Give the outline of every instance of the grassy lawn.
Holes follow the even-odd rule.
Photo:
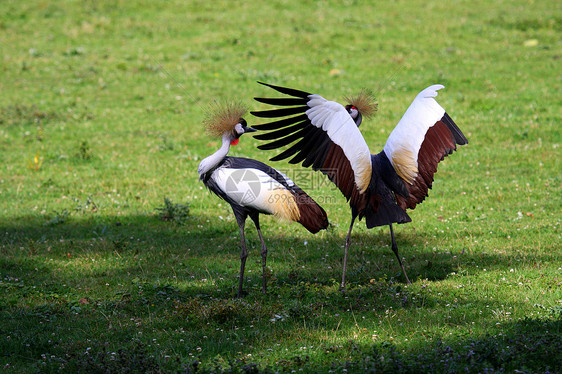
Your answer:
[[[6,372],[362,372],[562,372],[561,133],[562,3],[544,0],[477,1],[253,1],[247,2],[211,1],[2,0],[0,6],[0,368]],[[262,228],[269,250],[269,294],[261,294],[260,241],[248,220],[247,297],[235,300],[240,253],[238,227],[229,206],[204,188],[196,172],[200,160],[216,150],[220,142],[207,136],[201,126],[206,108],[212,101],[240,100],[252,109],[265,109],[251,98],[272,94],[258,80],[317,93],[336,101],[365,87],[374,91],[380,105],[378,114],[360,126],[373,154],[378,152],[416,93],[433,83],[445,84],[438,99],[471,142],[441,163],[429,199],[409,213],[414,222],[394,228],[412,285],[406,285],[391,249],[388,227],[367,230],[363,222],[355,223],[348,268],[348,292],[339,292],[344,242],[351,212],[343,196],[320,174],[281,162],[275,164],[326,208],[331,225],[328,230],[312,236],[302,226],[262,217]],[[230,154],[266,161],[275,154],[257,150],[258,141],[246,135]],[[166,199],[176,206],[172,220],[158,219]],[[261,122],[248,114],[249,125]]]

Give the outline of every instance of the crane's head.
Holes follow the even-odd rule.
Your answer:
[[[248,110],[242,104],[230,102],[222,104],[214,103],[207,111],[207,116],[204,124],[209,135],[214,136],[221,137],[229,139],[232,145],[238,144],[239,139],[244,133],[257,131],[254,129],[247,126],[247,123],[243,116]]]
[[[345,106],[345,108],[352,118],[358,127],[361,125],[362,121],[362,115],[359,111],[354,105],[349,104]]]
[[[344,98],[349,104],[345,106],[346,109],[358,127],[361,125],[363,117],[368,117],[374,114],[377,110],[378,105],[373,95],[370,91],[363,89],[356,96],[348,97]]]
[[[233,134],[234,138],[231,141],[231,145],[237,145],[239,141],[240,136],[244,134],[245,133],[258,131],[255,129],[247,126],[247,122],[244,118],[240,118],[238,123],[234,126],[234,130]]]

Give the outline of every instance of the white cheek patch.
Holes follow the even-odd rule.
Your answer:
[[[237,123],[234,128],[238,135],[242,135],[244,132],[244,130],[241,124],[239,123]]]

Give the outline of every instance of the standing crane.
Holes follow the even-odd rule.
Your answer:
[[[199,177],[205,185],[211,191],[230,204],[239,227],[241,239],[241,264],[237,297],[242,297],[243,280],[247,251],[244,232],[245,222],[248,216],[252,219],[256,227],[261,244],[261,249],[263,278],[262,291],[266,293],[266,271],[267,249],[260,229],[259,218],[260,213],[273,215],[287,220],[301,223],[309,232],[314,233],[327,228],[328,224],[327,216],[323,208],[318,204],[283,173],[261,162],[252,159],[227,156],[231,145],[237,145],[241,135],[257,130],[247,126],[246,121],[241,117],[246,113],[246,109],[238,104],[227,104],[213,108],[205,122],[206,128],[210,135],[222,137],[222,145],[219,150],[202,160],[198,168]]]
[[[359,129],[363,117],[372,114],[377,108],[371,96],[365,91],[350,99],[345,107],[336,102],[327,100],[321,96],[289,88],[258,82],[290,97],[268,98],[255,98],[258,102],[286,108],[251,112],[254,116],[262,118],[275,118],[275,121],[255,126],[256,129],[271,131],[254,137],[261,140],[274,140],[257,148],[264,150],[278,149],[292,144],[270,161],[277,161],[292,157],[289,163],[310,167],[327,175],[348,200],[351,208],[351,222],[345,241],[341,289],[345,288],[347,257],[353,225],[356,219],[365,217],[367,228],[389,225],[392,247],[407,282],[411,283],[399,255],[392,224],[411,222],[405,209],[413,209],[425,199],[432,184],[438,163],[455,150],[457,146],[467,144],[467,139],[451,118],[434,98],[443,85],[433,85],[420,92],[413,101],[388,138],[386,144],[380,153],[372,155]]]

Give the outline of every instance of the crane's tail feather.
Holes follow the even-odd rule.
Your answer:
[[[391,200],[383,199],[375,203],[372,202],[367,205],[365,212],[366,225],[368,229],[379,226],[388,225],[393,223],[397,223],[399,224],[411,222],[411,219],[408,214]]]
[[[294,195],[300,214],[298,221],[300,223],[310,232],[314,234],[328,227],[328,220],[327,215],[323,208],[301,189],[297,189]]]

